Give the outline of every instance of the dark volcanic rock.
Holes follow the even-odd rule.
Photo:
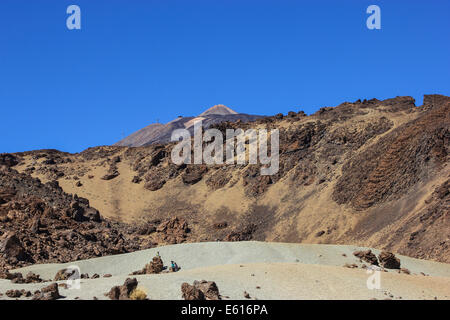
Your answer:
[[[105,295],[109,297],[112,300],[129,300],[130,296],[130,295],[136,288],[138,284],[138,282],[136,278],[127,278],[122,286],[115,286],[106,294]]]
[[[100,178],[103,180],[111,180],[115,178],[120,175],[120,174],[117,168],[116,162],[113,161],[110,165],[110,166],[106,174],[102,177]],[[120,161],[120,158],[119,159]]]
[[[217,130],[263,128],[268,130],[280,129],[280,152],[279,171],[271,176],[261,176],[261,164],[232,164],[200,166],[172,164],[170,155],[175,143],[136,148],[106,146],[91,148],[79,154],[66,154],[58,151],[40,150],[0,157],[0,237],[12,230],[25,250],[36,263],[64,262],[137,250],[161,244],[224,239],[231,241],[276,239],[285,242],[298,242],[318,236],[317,241],[323,243],[347,242],[370,245],[413,257],[450,262],[448,203],[450,197],[445,170],[450,152],[450,98],[434,95],[424,97],[424,106],[416,107],[412,97],[399,97],[382,101],[375,99],[343,103],[335,108],[327,107],[310,116],[289,112],[287,116],[265,117],[252,122],[223,122],[213,125]],[[56,180],[66,176],[72,186],[77,182],[68,178],[90,176],[97,169],[115,175],[128,166],[133,172],[121,182],[127,186],[133,176],[146,187],[138,197],[144,199],[149,190],[162,190],[151,194],[156,198],[151,209],[145,211],[150,219],[159,220],[147,228],[140,225],[126,225],[89,214],[89,202],[63,192]],[[234,195],[244,199],[243,205],[203,206],[221,194]],[[308,214],[309,205],[319,193],[323,202],[334,201],[339,205],[323,207],[324,222],[320,221],[320,212]],[[122,202],[123,193],[119,192],[105,205],[111,213],[127,211]],[[0,255],[0,268],[9,269],[31,263]],[[200,191],[204,198],[192,202],[186,197],[196,194],[203,181],[210,191],[219,190],[212,195]],[[356,216],[353,226],[339,222],[341,210]],[[255,209],[269,190],[274,202]],[[181,198],[169,198],[176,189],[168,190],[173,185],[186,191]],[[213,223],[228,220],[228,229],[214,228]],[[31,172],[49,182],[44,184],[30,176]],[[13,163],[19,163],[18,170],[24,170],[22,175],[13,171]],[[381,234],[375,242],[367,242],[375,232]],[[41,160],[51,160],[56,164],[43,165]],[[426,185],[436,188],[431,196]],[[424,191],[428,195],[424,203],[421,199]],[[176,215],[179,221],[167,219]],[[73,166],[61,165],[73,161]],[[86,194],[83,186],[77,189]],[[105,183],[92,180],[88,183]],[[189,233],[187,223],[193,231]]]
[[[146,275],[147,274],[160,273],[163,269],[163,262],[161,258],[162,257],[156,256],[158,257],[153,257],[152,261],[148,264],[146,266],[144,269]]]
[[[203,281],[194,281],[193,285],[189,285],[188,283],[183,283],[181,286],[182,295],[183,299],[188,300],[221,300],[220,293],[219,295],[219,290],[215,282],[202,280]]]
[[[206,183],[211,189],[216,190],[224,187],[230,180],[232,176],[232,173],[228,170],[223,170],[226,168],[222,168],[224,169],[218,170],[212,174],[206,179]]]
[[[57,283],[53,283],[43,288],[39,291],[35,292],[34,296],[33,296],[32,300],[56,300],[62,297],[60,296],[59,292],[58,285]]]
[[[13,199],[16,194],[15,190],[11,189],[2,189],[4,190],[0,190],[0,205],[3,204],[7,203]]]
[[[196,287],[187,283],[183,283],[181,286],[182,296],[183,299],[188,300],[206,300],[204,295],[202,291]]]
[[[154,123],[134,133],[122,140],[116,143],[117,146],[128,146],[133,147],[146,146],[167,143],[171,141],[171,137],[173,130],[180,128],[185,128],[186,124],[194,119],[194,117],[183,117],[181,116],[166,124]],[[217,106],[215,106],[199,115],[202,119],[202,126],[205,128],[213,127],[227,121],[238,122],[238,121],[242,123],[256,120],[262,118],[262,116],[237,113],[232,112],[228,114],[222,113],[217,113]],[[193,126],[187,128],[193,136]],[[213,109],[216,111],[211,111]]]
[[[138,184],[143,180],[138,176],[134,176],[132,180],[132,183],[134,183]]]
[[[23,293],[19,290],[9,290],[4,294],[10,298],[17,298],[21,297]]]
[[[147,264],[142,270],[133,272],[132,275],[152,274],[157,274],[162,272],[164,268],[163,263],[163,262],[160,256],[157,256],[153,257],[152,261]]]
[[[378,257],[381,266],[388,269],[400,269],[400,261],[393,253],[384,251],[383,252],[382,251]]]
[[[186,170],[182,176],[182,181],[186,184],[192,185],[200,181],[205,173],[208,171],[206,165],[188,165],[186,169]]]
[[[39,275],[34,273],[30,271],[26,276],[25,281],[25,283],[40,283],[44,281],[44,280],[41,279]]]
[[[3,238],[0,243],[0,253],[7,259],[13,261],[31,261],[30,257],[24,248],[21,242],[15,233],[11,232],[6,234],[1,238]]]
[[[353,254],[353,255],[366,262],[371,264],[372,265],[378,265],[378,260],[375,254],[370,250],[365,250],[367,251],[355,251]]]
[[[119,172],[117,171],[111,171],[113,172],[109,172],[100,178],[103,180],[111,180],[117,177],[118,175],[119,177]]]
[[[60,263],[100,256],[130,252],[140,249],[141,239],[134,236],[127,237],[129,225],[103,220],[97,210],[89,206],[89,200],[77,196],[64,193],[56,180],[45,184],[25,173],[19,173],[12,169],[3,167],[0,171],[0,219],[1,223],[0,238],[0,270],[24,266],[33,263]]]
[[[156,229],[157,236],[161,242],[166,242],[170,244],[174,244],[181,243],[185,241],[190,230],[187,223],[185,219],[176,217],[163,221]]]
[[[213,225],[213,228],[218,229],[223,229],[228,227],[228,223],[225,221],[221,222],[215,223]]]
[[[90,207],[85,210],[84,216],[91,221],[96,222],[101,222],[101,217],[99,211],[94,208]]]
[[[252,239],[253,235],[257,228],[255,224],[249,224],[243,229],[239,231],[234,231],[230,233],[225,237],[224,241],[247,241]]]
[[[0,279],[12,280],[10,281],[13,283],[21,284],[25,283],[29,284],[30,283],[38,283],[43,282],[39,275],[32,273],[34,272],[30,272],[26,275],[25,279],[21,273],[11,273],[7,271],[0,271]]]
[[[163,177],[161,173],[158,174],[146,176],[146,183],[144,184],[144,188],[151,191],[155,191],[161,189],[164,185],[166,183],[166,179]]]
[[[427,179],[431,174],[431,167],[444,163],[448,154],[448,146],[449,132],[448,125],[450,110],[450,103],[440,108],[430,110],[422,116],[397,128],[381,138],[370,148],[358,154],[347,162],[342,169],[342,175],[338,180],[333,193],[333,199],[340,204],[348,203],[358,210],[363,210],[390,199],[399,197],[419,181]]]
[[[71,279],[69,278],[77,271],[73,269],[74,270],[64,269],[60,269],[56,274],[53,280],[54,281],[59,281]]]
[[[118,286],[113,286],[107,294],[104,294],[112,300],[119,300],[120,296],[120,287]]]

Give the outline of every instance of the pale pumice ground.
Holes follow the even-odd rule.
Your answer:
[[[224,299],[244,299],[244,290],[250,294],[251,299],[384,299],[450,299],[450,264],[415,259],[398,255],[403,268],[407,268],[412,274],[399,274],[397,270],[386,272],[380,272],[380,289],[368,289],[367,280],[370,276],[357,258],[353,256],[353,251],[364,248],[348,245],[292,244],[248,241],[250,242],[211,242],[182,244],[159,247],[126,254],[103,257],[63,264],[41,264],[15,270],[25,274],[30,271],[40,274],[42,279],[52,279],[58,270],[71,265],[77,265],[82,273],[88,273],[91,277],[95,272],[101,276],[97,279],[81,279],[80,289],[64,289],[60,287],[60,293],[67,299],[109,299],[103,295],[114,285],[121,285],[131,272],[139,270],[159,251],[165,265],[169,265],[171,260],[175,260],[182,269],[178,272],[135,276],[139,282],[139,287],[146,291],[149,299],[181,299],[181,283],[186,282],[191,283],[195,280],[215,281]],[[0,280],[1,299],[9,299],[3,294],[10,289],[24,289],[32,292],[45,286],[50,283],[30,284],[13,284],[7,280]],[[346,263],[350,264],[355,263],[360,267],[353,269],[343,267]],[[103,274],[112,274],[111,278],[103,278]],[[373,249],[374,253],[378,254],[379,250]]]

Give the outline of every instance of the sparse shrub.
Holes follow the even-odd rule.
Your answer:
[[[134,289],[130,295],[131,296],[129,296],[131,300],[145,300],[147,299],[147,295],[145,291],[141,288],[137,287],[139,288]]]

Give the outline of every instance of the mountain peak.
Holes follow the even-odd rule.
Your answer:
[[[212,114],[225,115],[234,114],[238,114],[238,113],[224,105],[220,104],[216,105],[214,105],[214,106],[208,109],[199,115],[200,116],[210,115]]]
[[[191,134],[193,134],[193,125],[196,121],[201,120],[204,127],[207,128],[212,124],[219,123],[226,121],[231,121],[233,122],[239,120],[243,122],[253,121],[263,117],[261,116],[242,113],[238,113],[222,104],[218,104],[208,109],[199,115],[184,117],[180,116],[165,124],[153,123],[144,128],[137,131],[116,143],[115,146],[121,146],[136,147],[159,143],[160,144],[170,142],[173,130],[183,128],[192,131]]]

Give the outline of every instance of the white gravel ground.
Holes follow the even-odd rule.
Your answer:
[[[169,265],[171,260],[175,260],[182,269],[176,273],[136,276],[140,286],[146,291],[150,299],[181,299],[181,283],[204,279],[216,282],[222,295],[231,299],[244,299],[243,292],[247,290],[252,298],[263,299],[369,299],[373,298],[412,299],[450,299],[450,265],[400,256],[402,267],[409,269],[412,275],[400,274],[396,271],[380,272],[381,285],[380,289],[369,290],[366,284],[369,274],[362,268],[352,269],[343,267],[345,263],[363,265],[352,254],[355,250],[366,249],[357,246],[272,243],[248,241],[250,242],[212,242],[171,245],[126,254],[97,258],[65,264],[42,264],[14,270],[25,274],[30,271],[37,273],[44,279],[52,279],[58,270],[71,265],[77,265],[82,273],[87,273],[91,276],[95,273],[100,275],[111,274],[111,278],[81,279],[80,289],[68,290],[61,288],[60,293],[68,299],[91,299],[95,296],[99,299],[107,299],[104,295],[112,286],[122,284],[131,272],[141,269],[159,251],[165,265]],[[48,284],[14,284],[6,280],[0,280],[0,294],[10,289],[26,289],[32,292]],[[378,255],[379,250],[371,249]],[[0,299],[8,298],[4,294]]]

